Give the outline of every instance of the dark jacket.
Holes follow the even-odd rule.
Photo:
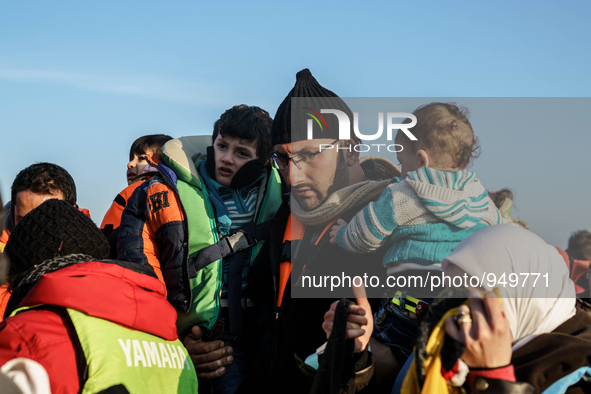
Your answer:
[[[121,217],[117,242],[117,259],[152,266],[157,275],[166,285],[168,301],[177,309],[187,313],[190,302],[190,290],[188,280],[183,281],[188,253],[188,249],[183,210],[178,197],[175,191],[176,175],[161,163],[158,156],[154,157],[148,156],[150,164],[158,168],[164,176],[156,176],[136,187],[128,201]],[[148,216],[148,212],[152,214],[158,213],[159,223],[155,224],[149,221],[153,215]],[[154,209],[148,206],[152,198],[157,205]]]
[[[529,383],[534,386],[536,393],[541,392],[548,388],[551,384],[585,366],[591,366],[591,317],[581,309],[577,309],[577,314],[550,333],[539,335],[513,353],[512,360],[517,380]],[[588,379],[579,381],[568,389],[566,393],[591,393],[591,383]]]
[[[351,255],[336,245],[329,243],[329,231],[325,232],[316,246],[311,246],[326,226],[306,227],[301,249],[305,253],[292,260],[293,265],[290,278],[287,284],[281,306],[277,307],[279,275],[279,265],[295,248],[284,248],[283,241],[285,229],[289,215],[288,202],[285,201],[283,206],[278,210],[271,238],[263,248],[251,268],[248,279],[249,295],[260,310],[260,319],[258,328],[259,336],[256,340],[259,346],[243,389],[248,392],[254,388],[260,393],[301,393],[310,391],[310,384],[298,368],[294,355],[304,360],[326,341],[326,335],[322,328],[325,314],[336,298],[291,298],[292,281],[299,279],[305,265],[312,274],[335,273],[339,262],[351,259]],[[358,269],[369,273],[372,266],[379,272],[385,273],[380,252],[363,256],[364,266]],[[366,205],[360,204],[353,207],[340,217],[347,221]],[[384,179],[385,174],[372,175],[370,179]],[[372,308],[376,308],[380,300],[371,300]]]
[[[569,381],[564,386],[570,385],[565,392],[571,394],[582,394],[591,392],[591,382],[587,374],[583,379],[576,372],[591,365],[591,319],[588,314],[577,308],[577,314],[550,333],[539,335],[513,353],[512,360],[517,382],[513,382],[476,376],[470,387],[470,393],[495,394],[537,394],[542,393],[556,382],[564,378]]]
[[[132,195],[136,188],[140,186],[143,182],[135,182],[124,189],[116,196],[106,213],[101,223],[100,228],[103,233],[109,242],[110,250],[109,258],[113,259],[117,259],[117,238],[122,215],[128,200]]]

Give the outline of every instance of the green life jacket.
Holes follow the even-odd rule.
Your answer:
[[[73,309],[65,308],[74,326],[86,360],[87,370],[87,378],[81,393],[96,393],[116,385],[123,384],[130,393],[154,394],[169,393],[198,393],[198,384],[195,370],[187,351],[180,340],[168,341],[156,336],[141,331],[130,329],[104,319],[97,318]],[[11,315],[39,306],[19,308]]]
[[[189,248],[188,261],[195,258],[200,250],[219,241],[219,236],[213,208],[206,186],[202,183],[196,167],[205,157],[206,147],[211,145],[211,137],[197,136],[195,137],[184,137],[170,141],[165,146],[162,153],[162,157],[164,164],[174,171],[177,176],[177,181],[176,185],[181,203],[184,210],[188,233],[188,244]],[[212,329],[219,315],[223,267],[220,259],[197,271],[194,277],[189,277],[191,292],[191,304],[188,313],[178,313],[177,322],[177,329],[182,338],[195,325],[203,326],[208,330]],[[281,179],[277,170],[273,167],[270,173],[262,181],[255,216],[256,224],[262,223],[273,218],[282,201],[281,194]],[[250,255],[250,265],[253,262],[262,246],[263,240],[252,247]]]

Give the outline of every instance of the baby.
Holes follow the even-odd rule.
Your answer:
[[[451,103],[432,103],[420,107],[413,112],[417,119],[417,124],[412,131],[418,140],[403,143],[406,136],[399,131],[395,142],[404,146],[403,150],[396,154],[401,166],[401,177],[394,178],[378,199],[367,206],[347,224],[341,219],[331,229],[331,242],[352,253],[365,253],[375,251],[387,242],[391,245],[384,255],[383,262],[389,276],[405,271],[428,270],[441,271],[440,262],[465,238],[482,228],[502,222],[502,217],[475,174],[465,169],[479,150],[478,143],[466,114],[468,110]]]

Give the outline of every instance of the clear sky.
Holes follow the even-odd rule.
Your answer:
[[[591,3],[582,1],[494,2],[455,1],[449,2],[289,2],[246,2],[144,1],[119,2],[37,1],[0,3],[0,140],[2,156],[0,187],[5,200],[9,199],[11,182],[20,170],[37,161],[48,161],[61,165],[72,174],[78,186],[78,204],[89,209],[98,224],[116,194],[127,185],[125,174],[130,144],[142,134],[165,133],[174,136],[211,133],[213,123],[226,108],[241,103],[261,106],[273,114],[295,82],[295,72],[308,67],[322,85],[345,97],[590,97],[590,75]],[[591,100],[575,101],[575,122],[567,122],[564,113],[545,105],[504,127],[502,112],[496,115],[496,124],[471,107],[476,134],[481,138],[483,154],[472,168],[487,188],[511,187],[517,195],[515,215],[530,223],[530,228],[552,244],[564,247],[571,231],[591,227],[589,166],[590,126],[585,116]]]

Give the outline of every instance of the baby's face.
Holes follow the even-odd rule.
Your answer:
[[[139,154],[134,154],[134,158],[128,163],[127,168],[128,168],[127,173],[127,181],[129,185],[137,181],[139,176],[148,163],[146,159],[146,155],[152,153],[156,153],[151,150],[149,150],[143,154],[137,155]]]
[[[223,136],[219,134],[213,144],[215,161],[215,180],[222,185],[229,187],[236,172],[246,163],[253,160],[258,159],[257,152],[257,140],[246,140],[233,137],[227,135]]]

